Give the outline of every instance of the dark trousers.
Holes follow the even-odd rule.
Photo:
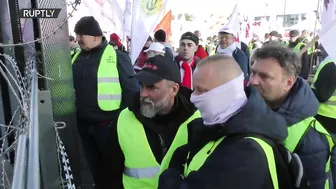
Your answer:
[[[108,144],[108,138],[110,135],[109,129],[107,125],[103,126],[99,125],[88,124],[87,122],[78,120],[78,129],[82,142],[86,159],[91,170],[95,184],[95,189],[111,189],[112,187],[109,183],[109,179],[108,177],[112,175],[110,175],[106,165],[108,161],[114,161],[111,159],[107,158]]]

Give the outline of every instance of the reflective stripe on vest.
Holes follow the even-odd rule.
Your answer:
[[[120,108],[122,90],[120,84],[119,79],[119,75],[117,67],[117,57],[116,52],[111,45],[107,45],[100,60],[99,67],[97,73],[97,98],[98,104],[101,110],[106,111],[110,111],[115,110]],[[72,64],[74,63],[81,51],[77,51],[77,52],[72,59]]]
[[[332,96],[326,102],[322,103],[320,103],[319,107],[318,114],[323,116],[336,119],[336,90],[335,90]],[[313,80],[311,88],[316,89],[315,87],[315,83],[317,80],[319,76],[319,74],[323,67],[326,65],[335,62],[331,59],[329,58],[323,61],[322,62],[318,68]]]
[[[208,157],[212,154],[217,147],[223,140],[226,137],[223,137],[216,141],[212,141],[205,145],[192,159],[190,163],[190,164],[185,166],[184,175],[186,177],[188,176],[190,172],[199,170],[203,165]],[[262,140],[258,138],[254,137],[247,137],[244,139],[248,139],[253,140],[258,143],[263,150],[265,154],[267,160],[269,172],[271,177],[274,188],[275,189],[279,189],[279,187],[277,173],[274,154],[271,146]],[[190,152],[187,157],[189,159]]]
[[[310,117],[296,124],[289,127],[288,128],[288,136],[285,141],[285,147],[291,152],[295,152],[296,149],[300,142],[303,138],[310,127],[314,129],[324,136],[325,136],[327,141],[329,145],[329,156],[325,166],[325,171],[327,175],[330,175],[329,170],[330,172],[330,166],[331,154],[330,156],[333,146],[334,148],[334,143],[332,138],[326,129],[313,117]],[[329,189],[329,178],[328,177],[325,183],[325,189]],[[299,156],[302,154],[298,154]]]
[[[140,188],[153,189],[157,189],[158,185],[158,180],[160,172],[160,166],[155,157],[147,140],[146,134],[143,126],[137,119],[133,113],[128,109],[124,109],[119,116],[117,125],[118,141],[125,158],[125,166],[123,176],[123,184],[125,189],[136,189]],[[180,139],[174,139],[174,141],[167,153],[167,155],[170,150],[172,154],[175,150],[175,149],[185,144],[187,140],[187,123],[197,117],[193,117],[200,114],[195,112],[193,116],[183,123],[180,127],[178,131]],[[170,162],[171,155],[169,156],[165,156],[162,162]]]
[[[200,118],[201,116],[200,112],[198,111],[196,111],[189,119],[182,124],[177,132],[175,137],[170,147],[161,163],[161,169],[160,171],[161,173],[169,167],[169,164],[172,157],[176,149],[183,145],[187,144],[188,140],[188,123],[197,118]]]

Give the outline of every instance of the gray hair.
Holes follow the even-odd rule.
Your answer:
[[[279,64],[285,71],[288,76],[293,76],[298,77],[301,71],[301,61],[298,55],[295,53],[290,49],[274,44],[268,44],[263,46],[263,47],[256,50],[252,57],[252,60],[265,59],[271,58],[276,60]]]

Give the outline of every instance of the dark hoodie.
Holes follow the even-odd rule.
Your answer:
[[[158,163],[161,163],[175,136],[179,127],[188,119],[193,115],[196,109],[189,99],[192,92],[191,90],[184,87],[180,87],[180,89],[175,99],[175,102],[172,110],[169,114],[165,115],[158,115],[152,119],[144,117],[140,112],[140,93],[135,96],[133,105],[129,107],[129,110],[133,112],[136,118],[141,122],[144,127],[147,139],[153,153]],[[124,155],[121,149],[118,141],[118,137],[116,128],[115,127],[111,130],[112,136],[110,137],[109,152],[112,152],[108,156],[110,157],[110,161],[107,162],[110,169],[109,176],[111,184],[113,187],[113,189],[123,189],[122,177],[124,168]]]
[[[184,179],[178,176],[182,171],[179,166],[185,163],[186,155],[184,148],[190,149],[190,153],[189,160],[207,144],[212,141],[217,141],[220,137],[243,133],[254,134],[259,134],[277,141],[283,141],[287,136],[286,120],[268,107],[259,93],[252,87],[247,87],[246,92],[248,99],[247,103],[235,116],[231,118],[224,124],[216,125],[209,127],[204,126],[202,119],[196,119],[188,125],[188,144],[177,149],[174,154],[169,168],[160,176],[159,189],[173,189],[177,188],[190,189],[267,189],[273,188],[265,154],[262,148],[254,141],[247,139],[240,139],[227,144],[221,142],[200,168],[198,171],[193,171]],[[213,148],[209,148],[209,153],[212,149]]]
[[[324,188],[324,183],[327,176],[325,173],[325,165],[327,161],[329,154],[329,145],[325,137],[315,130],[311,128],[307,132],[303,138],[295,151],[300,157],[302,161],[308,181],[309,181],[311,189],[319,189]],[[277,112],[283,116],[286,120],[287,124],[289,127],[294,125],[309,117],[313,117],[317,114],[319,103],[309,85],[305,80],[299,77],[290,92],[288,96],[281,106]]]

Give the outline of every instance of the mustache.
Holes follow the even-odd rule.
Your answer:
[[[149,103],[153,105],[154,105],[154,103],[150,98],[146,97],[141,97],[140,99],[141,103]]]

